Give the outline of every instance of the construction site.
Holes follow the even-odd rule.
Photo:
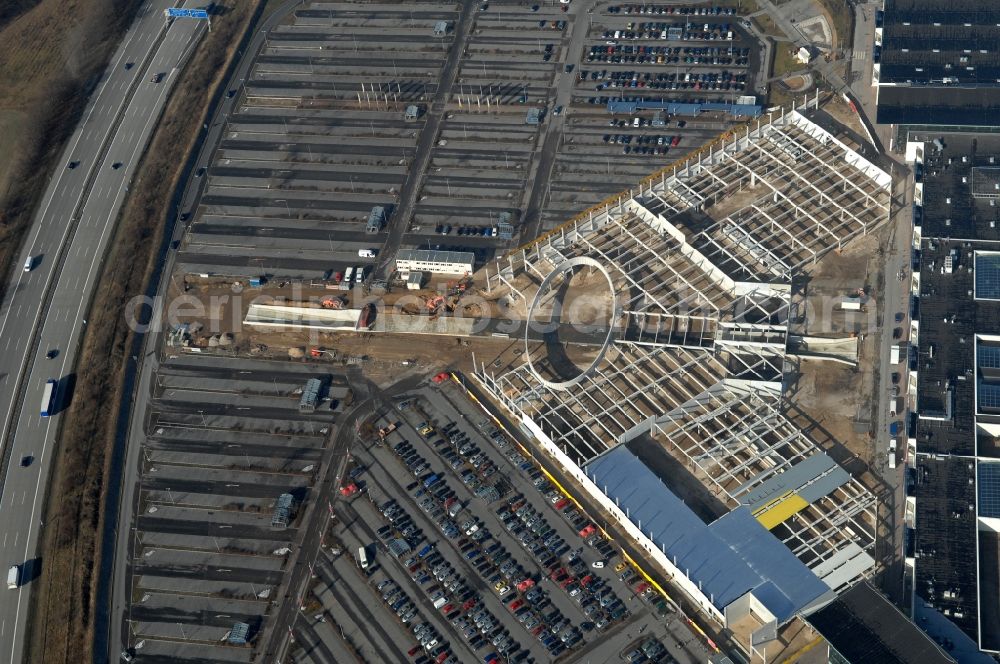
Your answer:
[[[749,644],[831,593],[845,588],[872,571],[876,524],[874,495],[822,451],[819,444],[784,414],[785,368],[801,361],[856,364],[860,338],[854,331],[811,337],[794,336],[793,278],[832,252],[877,229],[889,216],[890,177],[797,111],[777,114],[705,151],[696,159],[658,175],[604,207],[593,210],[507,257],[490,277],[491,291],[526,304],[529,328],[536,311],[560,298],[576,269],[602,273],[608,282],[614,325],[590,363],[566,373],[561,346],[533,345],[525,333],[523,362],[502,371],[480,362],[474,375],[538,443],[625,523],[632,523],[652,556],[707,613],[732,629],[741,622]],[[722,569],[768,569],[758,557],[780,542],[793,556],[771,575],[738,574],[740,580],[729,578]],[[677,509],[640,514],[652,491]],[[698,481],[676,481],[676,473],[655,473],[657,467],[682,467]],[[733,549],[741,559],[725,562]]]
[[[794,384],[836,385],[854,398],[864,386],[856,368],[870,354],[858,321],[874,303],[855,272],[889,216],[891,177],[798,110],[770,114],[522,247],[467,274],[426,273],[416,280],[397,270],[387,280],[342,291],[335,278],[329,282],[258,284],[259,292],[226,280],[186,276],[182,290],[203,304],[197,316],[176,319],[176,343],[191,347],[230,346],[234,351],[365,363],[374,381],[398,379],[402,367],[449,367],[470,375],[545,452],[607,509],[700,609],[762,657],[783,627],[874,572],[877,522],[875,493],[827,453],[830,433],[815,425],[808,400],[796,404]],[[806,274],[822,275],[823,256],[841,264],[839,275],[824,274],[839,302],[830,308],[807,301],[824,293],[797,289],[795,280]],[[870,435],[842,443],[861,456],[872,446]],[[819,325],[808,313],[815,311],[830,319]]]

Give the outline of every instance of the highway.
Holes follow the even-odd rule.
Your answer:
[[[24,646],[24,626],[33,582],[46,571],[39,562],[37,546],[52,450],[59,421],[59,408],[67,406],[72,395],[63,393],[73,372],[86,313],[128,187],[178,73],[207,26],[196,20],[164,21],[163,9],[182,5],[169,0],[148,0],[125,35],[53,172],[0,308],[0,437],[3,447],[3,470],[0,488],[0,549],[3,565],[24,564],[20,588],[0,590],[0,662],[21,662]],[[53,417],[39,417],[44,385],[49,378],[59,380]],[[34,266],[28,273],[19,268],[32,256]]]

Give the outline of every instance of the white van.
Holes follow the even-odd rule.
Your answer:
[[[8,571],[7,584],[8,589],[14,589],[18,588],[20,580],[20,565],[11,565]]]
[[[29,255],[26,259],[23,269],[24,272],[29,272],[33,269],[35,261],[35,257]]]
[[[358,549],[357,559],[359,567],[363,570],[367,570],[369,566],[369,562],[366,550],[363,546]]]
[[[374,250],[370,249],[358,249],[358,256],[362,258],[375,258],[376,255]]]

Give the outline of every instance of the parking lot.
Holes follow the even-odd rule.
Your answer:
[[[666,112],[620,107],[609,113],[608,102],[735,102],[751,88],[759,63],[735,13],[705,5],[710,14],[681,14],[683,8],[666,4],[645,7],[592,2],[523,4],[503,2],[365,4],[313,2],[300,7],[270,33],[246,80],[226,92],[239,100],[210,163],[198,164],[194,176],[204,184],[199,206],[180,215],[191,226],[177,250],[181,272],[247,278],[265,275],[280,279],[331,279],[351,266],[385,278],[394,252],[402,246],[473,251],[478,265],[664,167],[744,119],[723,110]],[[377,207],[382,215],[372,228],[367,222]]]
[[[343,480],[342,497],[333,506],[335,516],[301,632],[297,661],[327,662],[338,647],[354,652],[363,661],[514,661],[609,661],[704,662],[708,656],[667,605],[616,553],[570,499],[558,491],[512,441],[494,429],[483,414],[450,379],[401,396],[378,413],[372,442],[354,447],[352,472]]]
[[[180,267],[187,272],[258,276],[321,278],[334,268],[342,271],[348,266],[371,266],[373,258],[359,258],[358,249],[377,248],[385,241],[385,232],[366,233],[367,222],[373,207],[380,206],[390,215],[413,165],[427,99],[434,96],[453,35],[450,29],[435,35],[435,24],[453,25],[457,15],[454,5],[429,3],[366,5],[363,10],[351,3],[314,3],[294,12],[292,19],[271,32],[245,83],[227,93],[239,96],[238,111],[228,118],[225,134],[211,164],[204,164],[195,175],[208,179],[199,210],[186,212],[195,222],[180,248]],[[410,118],[405,111],[410,105],[422,110]]]
[[[296,520],[308,500],[323,459],[326,442],[350,393],[343,376],[325,375],[307,366],[187,355],[162,364],[156,378],[156,392],[150,404],[137,484],[129,558],[132,601],[128,613],[133,651],[141,661],[251,661],[251,649],[233,635],[245,627],[245,642],[254,643],[262,633],[272,600],[277,600],[287,560],[298,533]],[[302,412],[299,405],[308,380],[319,378],[325,386],[315,412]]]

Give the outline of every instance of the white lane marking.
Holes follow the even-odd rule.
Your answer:
[[[72,146],[66,155],[67,159],[71,159],[83,135],[83,128],[87,126],[96,109],[107,85],[113,79],[113,73],[117,68],[132,41],[140,31],[137,22],[129,29],[132,33],[118,54],[112,66],[111,72],[104,81],[98,91],[93,105],[89,107],[86,117],[81,121]],[[58,173],[55,183],[55,189],[50,192],[48,199],[39,217],[41,223],[37,224],[31,240],[25,245],[30,248],[34,247],[48,214],[49,207],[55,198],[55,191],[62,189],[60,185],[67,170],[60,159]],[[0,424],[0,441],[6,440],[7,424],[18,395],[13,395]],[[14,286],[10,291],[12,299],[21,283],[24,273],[20,270]],[[10,314],[9,308],[0,325],[0,337],[3,337]],[[23,370],[28,350],[26,346],[18,365],[18,377]],[[69,226],[67,225],[63,233],[62,240],[60,246],[64,243],[68,234]],[[34,252],[29,248],[29,256]],[[12,644],[12,657],[14,652]],[[49,269],[53,266],[50,262]]]
[[[36,511],[44,473],[39,472],[34,494],[28,527],[28,531],[23,559],[28,560],[32,531],[37,520]],[[42,448],[39,458],[39,464],[43,463],[48,446],[52,422],[55,418],[45,418],[45,429]],[[87,298],[81,298],[78,307],[71,332],[70,339],[75,336],[82,320],[80,316]],[[89,283],[97,264],[98,252],[94,253],[86,278],[82,283]],[[16,629],[11,642],[11,661],[14,661],[18,642],[18,633]],[[105,223],[98,241],[97,246],[101,246],[112,225],[112,223]],[[19,624],[20,611],[22,598],[25,594],[19,592],[17,602],[15,614],[15,625]],[[156,115],[150,114],[144,128],[144,133],[148,134],[150,123],[155,119]],[[68,355],[64,355],[59,375],[65,374]],[[133,150],[129,163],[133,163],[140,147],[138,143]],[[167,88],[165,85],[159,93],[156,104],[160,104]],[[115,200],[123,193],[125,183],[123,180],[116,195]],[[113,210],[106,221],[109,222],[117,216]]]
[[[40,472],[37,477],[31,512],[28,527],[28,532],[23,559],[28,560],[28,548],[30,547],[32,530],[36,519],[36,511],[40,489],[43,483],[42,479],[45,475]],[[43,462],[48,440],[49,429],[54,418],[46,418],[46,431],[41,453],[39,459],[39,463]],[[15,627],[11,641],[11,661],[13,662],[16,658],[18,639],[18,631]],[[0,440],[3,440],[6,434],[6,424],[16,399],[16,395],[12,399],[10,405],[4,418],[4,427],[2,432],[0,432]],[[132,40],[141,31],[136,28],[116,60],[114,66],[117,66]],[[19,623],[21,601],[25,594],[19,591],[16,605],[15,618],[14,622],[15,626]],[[103,91],[105,86],[111,77],[109,77],[102,86],[95,98],[99,98]],[[0,336],[2,336],[3,329],[9,317],[5,317],[2,325],[0,325]],[[27,353],[26,347],[20,365],[23,368]],[[96,258],[96,253],[91,265],[91,272],[93,271]],[[106,225],[101,237],[103,242],[104,236],[108,230]],[[14,547],[19,539],[19,532],[15,537]],[[62,371],[65,372],[65,357],[63,363]],[[84,298],[81,297],[80,308],[82,308]],[[35,238],[38,236],[40,229],[36,229]],[[23,273],[19,273],[18,282],[19,283]],[[65,243],[66,233],[64,230],[63,241]],[[158,32],[161,28],[156,26],[155,30]],[[72,331],[75,332],[77,327],[75,324]],[[34,237],[32,241],[28,246],[32,245],[34,241]],[[44,210],[41,218],[45,217]],[[86,118],[89,119],[90,113]]]

